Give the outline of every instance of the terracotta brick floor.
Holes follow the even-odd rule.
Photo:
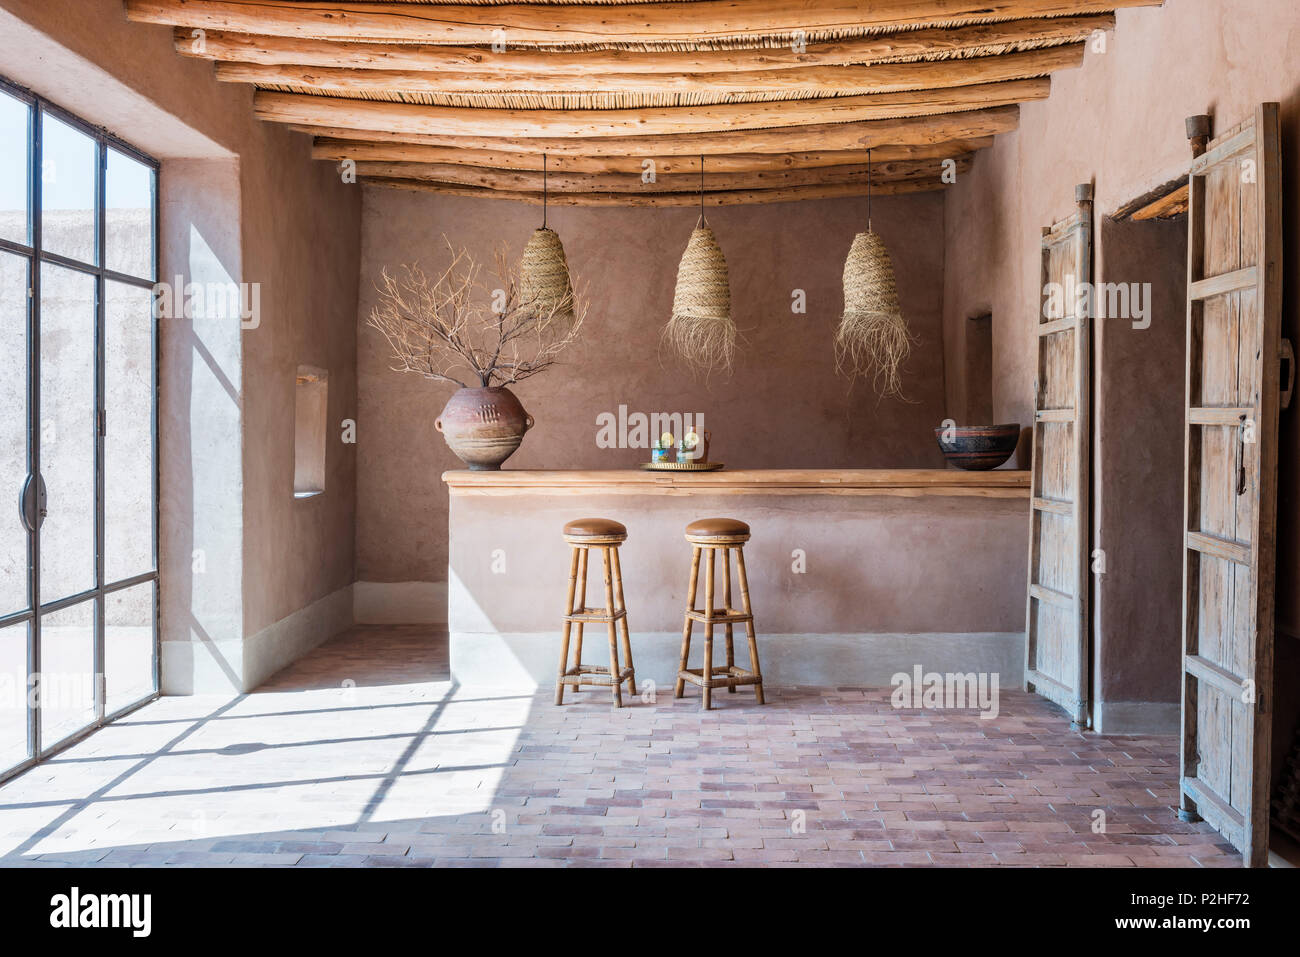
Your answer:
[[[757,707],[749,693],[717,694],[715,711],[701,714],[697,689],[675,703],[669,694],[613,712],[601,691],[583,691],[575,703],[555,708],[548,688],[533,696],[465,691],[448,681],[445,640],[412,628],[363,628],[333,640],[252,694],[232,699],[162,698],[0,788],[0,862],[6,865],[577,866],[717,865],[1239,866],[1239,857],[1210,828],[1176,821],[1176,738],[1074,734],[1060,713],[1033,695],[1003,691],[1000,716],[986,721],[973,712],[893,710],[887,689],[770,688],[768,706]],[[1105,812],[1105,833],[1092,833],[1096,810]]]

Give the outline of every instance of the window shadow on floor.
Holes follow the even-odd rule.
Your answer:
[[[700,712],[698,692],[679,700],[631,698],[617,711],[599,691],[583,691],[556,708],[548,688],[533,694],[460,689],[435,667],[446,648],[442,635],[369,628],[340,636],[250,694],[230,699],[163,698],[0,787],[0,863],[12,866],[455,866],[966,865],[1239,865],[1239,856],[1205,825],[1180,824],[1172,812],[1177,786],[1176,738],[1080,735],[1057,709],[1024,691],[1004,692],[999,717],[984,721],[976,711],[894,710],[888,689],[773,688],[763,708],[747,692],[717,695],[713,712]],[[1105,812],[1105,831],[1095,831],[1097,810]]]

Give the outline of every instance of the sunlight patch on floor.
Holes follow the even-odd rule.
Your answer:
[[[111,846],[183,845],[269,832],[301,833],[416,818],[430,818],[490,811],[506,765],[510,761],[532,701],[526,696],[487,697],[460,691],[445,681],[263,693],[235,699],[163,698],[0,787],[0,854],[67,854]]]

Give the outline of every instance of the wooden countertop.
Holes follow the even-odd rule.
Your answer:
[[[452,494],[577,494],[581,493],[668,494],[708,493],[713,494],[866,494],[912,496],[964,496],[1029,499],[1030,475],[1029,471],[997,470],[978,472],[948,469],[826,469],[724,470],[713,472],[659,472],[636,469],[604,470],[508,470],[494,471],[452,470],[442,474]]]

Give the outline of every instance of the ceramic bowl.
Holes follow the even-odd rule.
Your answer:
[[[1019,424],[1011,423],[988,426],[956,426],[949,429],[938,428],[934,430],[940,447],[947,461],[956,467],[967,470],[991,470],[1005,463],[1014,452],[1019,440],[1021,429]]]

